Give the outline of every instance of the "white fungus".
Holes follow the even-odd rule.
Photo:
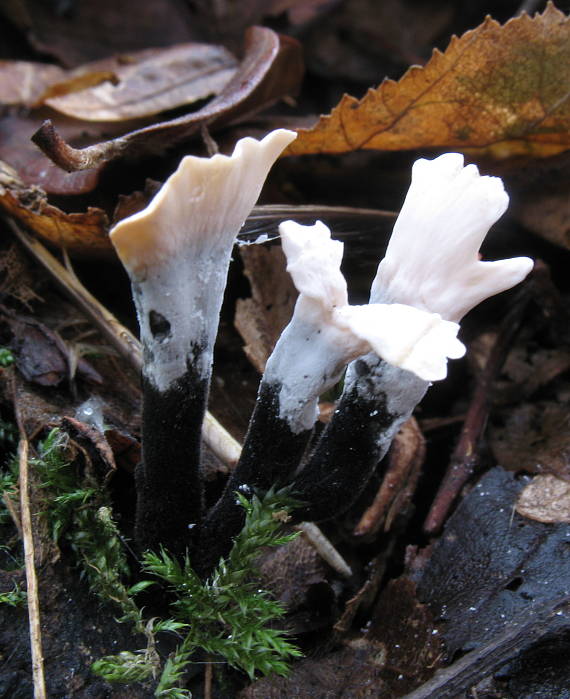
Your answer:
[[[480,176],[476,165],[463,166],[463,155],[449,152],[432,160],[420,159],[413,164],[411,184],[394,228],[385,257],[380,264],[372,287],[371,300],[376,303],[401,303],[438,314],[447,320],[458,322],[472,308],[488,297],[510,288],[522,281],[532,269],[533,263],[529,258],[522,257],[491,262],[479,261],[478,251],[489,229],[506,210],[509,200],[499,177]]]
[[[295,432],[311,428],[316,418],[318,396],[336,382],[348,362],[372,350],[394,364],[414,372],[427,382],[445,377],[447,357],[458,357],[464,355],[465,348],[456,338],[459,325],[444,320],[438,315],[399,304],[375,304],[360,306],[349,306],[346,282],[340,270],[344,244],[331,239],[329,230],[320,220],[312,226],[303,226],[287,220],[279,226],[284,251],[288,261],[287,269],[300,293],[291,322],[284,331],[267,363],[264,381],[279,385],[280,416],[288,421]]]
[[[271,132],[261,142],[249,137],[239,140],[231,157],[217,154],[210,158],[186,156],[147,207],[142,211],[119,222],[111,232],[111,239],[131,278],[145,353],[145,374],[161,392],[187,371],[189,358],[199,376],[207,377],[211,368],[212,352],[231,252],[235,238],[258,197],[269,170],[281,152],[297,135],[293,132],[281,129]],[[197,350],[194,356],[187,356],[193,347]]]

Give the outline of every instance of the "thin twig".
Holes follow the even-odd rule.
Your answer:
[[[23,435],[19,443],[19,466],[21,517],[27,586],[27,597],[31,648],[34,694],[34,699],[46,699],[43,659],[38,588],[34,558],[34,548],[32,524],[29,495],[28,460],[28,442]]]
[[[142,348],[137,338],[115,318],[113,314],[100,303],[81,283],[75,274],[60,263],[52,253],[40,242],[25,232],[10,219],[6,219],[9,226],[23,245],[46,270],[65,293],[89,318],[107,340],[117,351],[135,370],[140,372],[142,368]],[[206,413],[202,434],[205,443],[230,469],[237,463],[241,449],[239,444],[210,413]]]
[[[208,661],[205,666],[204,685],[204,699],[212,699],[212,693],[213,671],[213,666],[212,662]]]
[[[424,524],[424,530],[429,536],[438,533],[461,490],[473,475],[479,463],[478,444],[487,422],[489,411],[492,386],[506,359],[514,338],[520,328],[526,308],[533,292],[532,274],[520,291],[511,309],[505,317],[484,368],[480,373],[458,442],[445,475]]]
[[[348,578],[353,575],[351,568],[329,540],[314,523],[304,522],[295,527],[302,533],[308,541],[331,567],[341,575]]]

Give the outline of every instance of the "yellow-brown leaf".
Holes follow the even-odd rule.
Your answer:
[[[300,130],[299,136],[285,153],[292,155],[315,153],[342,153],[361,149],[400,150],[427,148],[443,148],[469,152],[501,159],[516,156],[546,157],[570,149],[570,20],[550,2],[544,12],[531,18],[524,14],[502,26],[489,17],[477,28],[451,40],[445,53],[435,50],[425,67],[412,66],[398,82],[386,79],[377,89],[371,89],[360,101],[346,94],[330,115],[322,117],[311,130]]]

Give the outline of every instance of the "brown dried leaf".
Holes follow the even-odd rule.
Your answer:
[[[114,139],[80,149],[73,148],[59,135],[51,122],[47,120],[31,139],[60,167],[69,171],[101,167],[107,162],[126,155],[143,155],[165,149],[190,138],[205,124],[210,128],[235,121],[239,118],[244,118],[297,91],[303,72],[300,45],[294,39],[278,35],[270,29],[262,27],[251,27],[246,34],[245,56],[234,76],[216,98],[196,112],[171,120],[150,125]]]
[[[38,187],[26,187],[19,179],[14,170],[0,161],[0,209],[36,233],[45,241],[57,247],[65,249],[72,254],[94,257],[103,257],[112,254],[112,248],[108,236],[108,220],[106,214],[100,209],[89,207],[86,213],[65,213],[58,208],[48,203],[45,192]]]
[[[32,106],[45,91],[47,86],[64,79],[66,71],[57,66],[48,64],[23,61],[15,61],[1,60],[0,65],[0,105],[11,105]]]
[[[539,157],[549,156],[570,149],[570,20],[550,2],[543,13],[532,18],[524,14],[502,26],[489,17],[478,27],[459,38],[453,37],[445,53],[435,50],[429,62],[424,67],[412,66],[399,82],[385,80],[378,88],[369,90],[361,101],[346,94],[330,115],[322,117],[313,129],[300,131],[298,139],[286,150],[289,155],[312,153],[340,153],[363,149],[396,150],[427,148],[455,149],[499,159],[521,155]]]
[[[15,351],[15,364],[22,375],[30,382],[43,386],[56,386],[66,379],[70,380],[74,378],[76,373],[88,382],[95,384],[101,384],[103,380],[100,374],[83,358],[76,358],[72,355],[72,351],[58,333],[33,318],[18,316],[6,308],[2,308],[2,315],[13,336],[10,345]]]
[[[60,64],[66,67],[73,67],[111,55],[155,47],[167,46],[195,40],[192,18],[188,7],[176,0],[120,0],[99,0],[95,3],[87,2],[76,2],[56,5],[42,0],[18,0],[14,2],[0,2],[0,13],[9,18],[38,52],[55,57]]]
[[[507,469],[516,471],[523,470],[535,473],[550,473],[570,481],[570,416],[567,405],[548,401],[543,401],[531,404],[527,403],[508,411],[504,427],[495,426],[490,429],[490,444],[498,463]]]
[[[51,331],[44,325],[31,319],[14,319],[8,320],[13,338],[11,345],[15,351],[15,362],[18,369],[25,379],[33,383],[43,386],[56,386],[69,377],[69,358],[67,350],[61,338]]]
[[[521,515],[540,522],[549,523],[565,522],[570,524],[570,483],[551,475],[537,475],[530,484],[525,487],[521,492],[516,503],[516,511]]]
[[[150,49],[118,57],[82,67],[83,76],[77,76],[77,70],[71,73],[69,86],[63,81],[51,88],[51,94],[45,96],[45,103],[63,114],[88,121],[118,121],[148,116],[177,107],[189,104],[219,92],[230,80],[237,66],[237,61],[224,47],[206,44],[189,43],[158,50]],[[73,79],[99,73],[105,70],[114,75],[114,81],[107,81],[85,89],[73,83]],[[52,95],[55,90],[62,92],[62,96]]]
[[[42,122],[41,111],[31,113],[8,116],[0,121],[0,158],[16,170],[23,183],[38,186],[48,193],[67,196],[87,193],[95,189],[99,181],[100,170],[92,169],[74,173],[68,173],[60,169],[50,160],[31,142],[30,137]],[[76,145],[84,145],[98,139],[103,131],[109,134],[108,127],[114,127],[114,133],[118,133],[117,124],[97,124],[82,122],[62,116],[58,120],[58,127],[66,138]]]
[[[253,365],[262,374],[264,370],[266,362],[282,331],[290,319],[298,293],[286,269],[286,259],[280,246],[249,245],[241,248],[240,252],[244,263],[245,273],[251,283],[252,297],[248,299],[238,299],[236,307],[235,326],[245,342],[244,352]]]
[[[62,417],[62,427],[68,433],[75,444],[83,449],[90,464],[94,466],[99,473],[101,479],[107,479],[117,468],[112,450],[103,433],[93,425],[87,424],[75,418],[68,416]]]

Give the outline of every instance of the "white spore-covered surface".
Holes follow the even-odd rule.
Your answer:
[[[186,371],[192,347],[200,346],[204,353],[196,358],[198,374],[205,378],[209,374],[215,337],[231,253],[235,239],[258,197],[270,168],[281,152],[297,135],[293,132],[281,129],[272,132],[260,141],[250,138],[240,139],[231,157],[218,154],[210,158],[186,156],[146,209],[119,222],[111,232],[111,239],[131,279],[145,353],[145,374],[161,392]],[[154,337],[149,316],[152,310],[170,324],[170,332]]]
[[[442,320],[440,316],[399,304],[373,304],[365,306],[349,306],[346,282],[340,270],[343,251],[342,242],[331,240],[329,230],[321,221],[312,226],[303,226],[288,220],[280,225],[283,248],[288,260],[288,269],[300,294],[296,304],[292,321],[283,333],[267,363],[263,381],[279,387],[280,417],[286,420],[295,433],[310,428],[316,421],[318,396],[335,384],[348,362],[373,350],[391,362],[416,373],[425,381],[438,380],[446,376],[447,357],[461,357],[466,350],[456,337],[458,324]]]
[[[397,220],[384,258],[380,264],[372,288],[371,301],[375,303],[401,303],[442,315],[444,319],[457,322],[472,308],[488,297],[510,288],[524,279],[533,267],[533,261],[525,257],[489,262],[479,261],[478,251],[489,229],[506,210],[509,200],[500,178],[480,175],[475,165],[463,166],[463,155],[449,152],[432,160],[420,159],[413,164],[411,185]]]

